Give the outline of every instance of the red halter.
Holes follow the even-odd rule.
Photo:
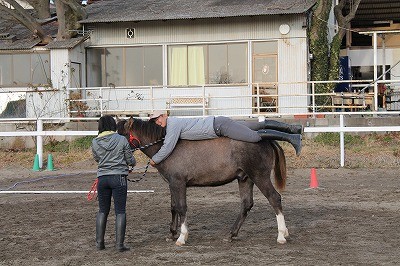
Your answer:
[[[141,144],[139,139],[136,137],[131,134],[133,133],[129,133],[129,143],[131,146],[131,147],[135,148],[139,148]]]

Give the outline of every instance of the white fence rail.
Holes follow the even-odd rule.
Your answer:
[[[25,137],[29,137],[31,136],[36,137],[36,148],[39,159],[39,167],[42,168],[43,166],[43,137],[46,136],[86,136],[91,135],[96,136],[98,133],[98,131],[47,131],[43,130],[43,121],[56,121],[71,120],[69,117],[68,119],[62,118],[41,118],[37,119],[15,119],[14,122],[29,121],[36,121],[36,130],[28,131],[16,131],[0,132],[0,137],[19,137],[17,136]],[[0,119],[0,122],[11,122],[14,120],[6,119]],[[88,118],[87,120],[96,120],[99,118]]]
[[[39,165],[41,169],[43,165],[43,136],[86,136],[90,135],[94,136],[98,135],[98,131],[55,131],[43,130],[43,122],[55,120],[58,121],[67,120],[64,118],[42,118],[38,119],[17,119],[13,120],[7,119],[0,119],[0,122],[5,123],[9,123],[17,121],[36,121],[36,130],[22,132],[18,131],[0,132],[0,137],[12,137],[21,136],[26,137],[31,136],[36,137],[36,149],[39,159]],[[344,134],[351,132],[400,132],[400,126],[378,126],[356,127],[351,127],[345,126],[344,120],[345,118],[345,114],[339,114],[339,126],[313,127],[308,126],[304,128],[304,133],[313,133],[336,132],[340,132],[340,166],[344,168],[345,162],[345,155]],[[400,112],[373,112],[365,113],[359,112],[358,114],[373,116],[380,115],[400,115]],[[85,120],[96,120],[99,118],[85,118]],[[71,121],[71,118],[67,119]]]
[[[339,126],[319,127],[305,127],[304,130],[305,133],[315,133],[336,132],[340,132],[340,166],[344,168],[345,162],[345,152],[344,137],[344,133],[349,132],[391,132],[400,131],[400,126],[379,126],[357,127],[349,127],[345,126],[344,119],[344,115],[340,113],[340,122]],[[382,113],[374,113],[375,115],[378,114],[382,115]],[[397,116],[400,113],[396,112]]]

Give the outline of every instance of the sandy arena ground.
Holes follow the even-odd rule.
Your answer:
[[[106,235],[106,251],[96,251],[94,244],[97,201],[88,201],[85,194],[0,194],[0,265],[215,265],[398,265],[400,240],[400,194],[398,168],[388,169],[321,169],[316,169],[320,189],[309,189],[310,168],[289,169],[286,190],[282,193],[285,218],[290,235],[286,245],[276,244],[277,225],[274,213],[268,202],[259,191],[255,189],[255,204],[236,239],[232,242],[223,241],[235,219],[239,210],[239,196],[236,182],[224,186],[209,188],[189,188],[188,195],[189,238],[185,247],[177,247],[173,242],[165,240],[169,235],[170,211],[170,199],[168,186],[154,169],[140,182],[129,184],[129,190],[154,190],[154,193],[129,193],[128,198],[126,243],[132,248],[130,252],[119,253],[114,250],[114,215],[110,215]],[[19,184],[10,190],[88,190],[94,180],[96,165],[85,163],[86,167],[75,169],[59,169],[55,171],[34,172],[30,169],[3,168],[0,172],[0,189],[4,190],[19,182],[45,177],[39,181]],[[141,177],[141,173],[134,173],[129,178]]]

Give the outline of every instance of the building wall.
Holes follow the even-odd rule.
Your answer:
[[[280,16],[269,15],[271,16],[245,17],[236,18],[212,19],[181,20],[146,22],[138,22],[114,23],[106,24],[106,23],[90,25],[88,29],[93,30],[90,40],[92,46],[149,44],[172,43],[211,42],[225,41],[246,40],[257,40],[278,39],[283,37],[279,31],[279,26],[284,23],[290,25],[291,31],[284,37],[289,38],[306,38],[306,31],[302,27],[305,18],[299,15],[295,16],[284,15]],[[126,38],[126,28],[135,29],[135,38]]]
[[[27,93],[26,99],[27,115],[28,118],[44,117],[64,117],[68,116],[68,108],[67,101],[69,93],[66,88],[75,87],[71,82],[72,78],[78,74],[73,71],[71,65],[71,61],[75,65],[80,64],[81,66],[80,76],[82,77],[82,86],[84,86],[85,65],[84,44],[80,44],[73,49],[52,49],[50,53],[51,75],[52,87],[48,88],[44,87],[38,89],[39,93],[36,92],[32,93]]]
[[[391,70],[391,80],[400,80],[400,48],[386,48],[384,54],[382,49],[377,49],[377,64],[380,65],[386,64],[385,65],[395,66]],[[346,54],[350,57],[351,66],[374,66],[374,52],[372,48],[370,49],[356,49],[348,50]],[[400,82],[394,82],[390,84],[392,89],[399,90],[400,88]]]
[[[278,44],[278,94],[282,95],[279,102],[279,113],[307,113],[307,96],[297,96],[307,94],[307,62],[308,54],[305,24],[305,18],[301,15],[272,16],[264,16],[229,18],[224,18],[170,21],[112,23],[108,24],[104,23],[86,26],[88,30],[92,30],[89,47],[98,47],[125,46],[160,44],[164,45],[175,44],[211,43],[243,41],[249,42],[263,40],[275,40]],[[223,115],[235,115],[251,113],[251,98],[245,97],[241,101],[237,99],[233,100],[214,101],[214,106],[233,108],[237,106],[237,110],[224,111]],[[211,96],[232,95],[252,95],[251,85],[238,87],[209,89]],[[282,24],[289,24],[290,32],[284,35],[278,30]],[[249,59],[249,83],[252,83],[252,63],[250,54]],[[134,29],[134,38],[127,38],[127,29]],[[211,110],[209,114],[221,114],[221,112]],[[193,89],[188,89],[187,94]],[[225,105],[220,103],[225,101]]]

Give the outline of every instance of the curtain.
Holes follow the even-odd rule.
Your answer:
[[[189,46],[188,49],[188,73],[189,85],[204,85],[205,83],[205,72],[204,51],[204,47],[202,46]]]
[[[169,73],[168,78],[168,84],[171,85],[176,86],[183,85],[187,85],[187,47],[185,46],[172,46],[174,47],[169,47],[168,60],[168,69]]]

